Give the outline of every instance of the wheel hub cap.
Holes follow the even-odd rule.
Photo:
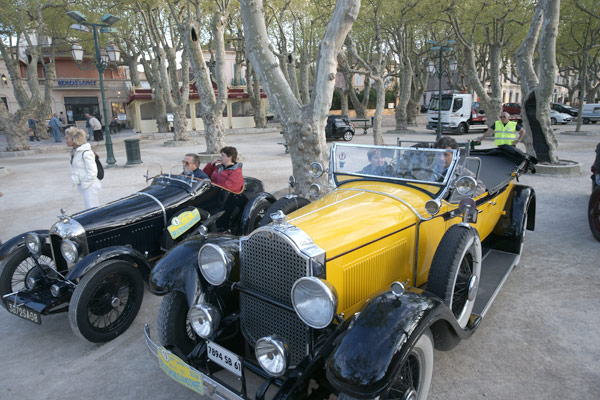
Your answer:
[[[111,301],[111,306],[114,308],[118,308],[121,304],[121,302],[119,298],[115,297],[113,297]]]
[[[468,298],[469,302],[474,300],[477,293],[478,285],[478,277],[474,275],[469,279],[468,288]]]

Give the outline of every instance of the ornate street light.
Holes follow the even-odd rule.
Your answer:
[[[78,67],[82,70],[87,70],[93,66],[97,69],[99,77],[100,87],[104,118],[104,128],[105,142],[107,153],[107,163],[109,167],[117,163],[114,156],[112,142],[110,133],[104,88],[104,72],[107,70],[115,70],[120,57],[120,52],[115,45],[108,46],[106,50],[101,50],[98,41],[98,27],[101,33],[111,33],[117,31],[110,26],[121,18],[110,14],[107,14],[101,18],[102,23],[94,23],[88,22],[86,17],[81,13],[77,11],[70,11],[66,14],[78,23],[70,26],[73,29],[86,32],[89,32],[92,27],[95,49],[95,58],[88,60],[85,66],[82,63],[84,55],[84,51],[82,46],[76,43],[71,47],[72,55]]]
[[[450,45],[454,44],[456,40],[450,40],[442,45],[437,42],[429,39],[427,43],[435,46],[430,49],[430,51],[439,52],[439,66],[437,70],[433,61],[430,60],[426,68],[427,72],[438,77],[439,86],[438,97],[438,119],[436,135],[436,140],[440,139],[442,135],[441,107],[442,99],[442,78],[444,75],[449,76],[457,69],[457,63],[454,59],[449,62],[449,72],[443,70],[443,52],[447,51],[451,51],[454,49]]]

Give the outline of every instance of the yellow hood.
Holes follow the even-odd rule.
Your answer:
[[[418,219],[413,210],[398,199],[402,199],[422,215],[426,215],[424,205],[431,197],[422,192],[409,187],[386,183],[362,181],[345,184],[318,200],[289,215],[287,221],[301,229],[310,236],[317,246],[326,251],[326,258],[330,259],[339,255],[416,223]]]

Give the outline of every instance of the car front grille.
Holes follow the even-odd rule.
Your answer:
[[[63,274],[68,270],[68,264],[62,255],[60,248],[63,239],[60,235],[52,234],[50,236],[51,248],[54,261],[57,271]]]
[[[297,279],[309,275],[309,261],[308,257],[300,253],[290,239],[275,230],[267,229],[256,231],[246,239],[241,241],[240,268],[240,284],[246,289],[285,305],[291,307],[291,287]],[[310,329],[299,319],[295,312],[268,302],[247,293],[241,293],[240,301],[242,330],[249,343],[253,346],[259,338],[269,335],[277,334],[284,339],[290,347],[291,355],[291,366],[295,366],[308,354],[309,348]]]

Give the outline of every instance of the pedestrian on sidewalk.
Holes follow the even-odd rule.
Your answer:
[[[90,116],[89,121],[90,127],[93,133],[93,137],[94,141],[99,141],[103,140],[102,126],[99,120],[94,116]]]
[[[61,126],[60,122],[58,118],[58,114],[56,113],[55,112],[50,120],[49,125],[51,129],[56,143],[62,142],[61,141]]]
[[[84,114],[84,115],[86,119],[86,123],[87,135],[87,141],[91,141],[93,138],[93,133],[90,122],[91,117],[89,113]]]
[[[99,198],[102,188],[100,181],[97,177],[98,170],[96,164],[95,155],[86,139],[86,133],[81,129],[74,127],[66,129],[65,139],[68,146],[72,147],[71,154],[71,177],[73,184],[77,186],[78,190],[83,196],[86,209],[99,206]]]
[[[40,141],[39,137],[37,136],[36,127],[36,120],[33,118],[29,118],[28,121],[29,135],[29,139],[30,141],[34,141],[35,140]]]

